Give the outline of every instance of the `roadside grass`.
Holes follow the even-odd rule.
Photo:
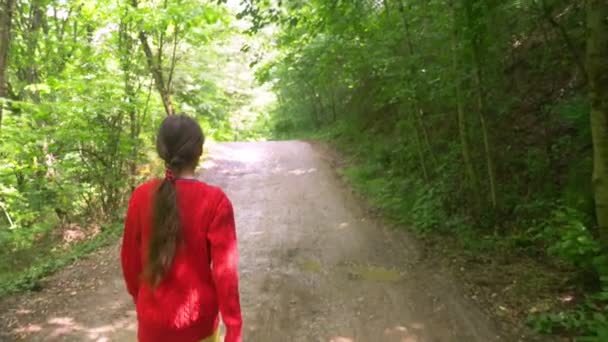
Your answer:
[[[21,291],[36,291],[41,289],[41,280],[58,270],[91,253],[100,248],[114,243],[122,233],[122,226],[118,222],[101,228],[100,232],[89,239],[75,243],[66,247],[60,247],[61,240],[49,236],[47,241],[32,248],[21,251],[17,254],[4,251],[0,256],[0,265],[14,265],[11,269],[3,268],[0,273],[0,298]]]
[[[102,247],[107,246],[117,241],[118,237],[122,234],[122,226],[117,223],[102,227],[100,232],[89,239],[75,243],[66,247],[57,248],[59,241],[50,238],[43,244],[39,244],[34,248],[22,251],[18,255],[28,254],[28,257],[14,260],[15,256],[10,253],[2,253],[0,256],[0,264],[4,265],[9,264],[13,264],[15,268],[9,269],[3,269],[0,275],[0,298],[12,294],[23,291],[36,291],[42,288],[41,281],[47,276]]]

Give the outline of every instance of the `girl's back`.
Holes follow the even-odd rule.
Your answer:
[[[150,181],[138,187],[132,195],[128,209],[121,253],[123,270],[128,289],[136,304],[138,319],[138,340],[143,341],[199,341],[214,334],[218,327],[218,315],[220,311],[227,330],[226,341],[240,341],[241,321],[238,288],[237,266],[238,258],[233,211],[230,201],[220,189],[193,179],[176,179],[169,175],[169,179]],[[174,216],[155,216],[158,205],[154,198],[162,185],[171,187],[171,198],[176,204]],[[179,222],[178,230],[172,235],[163,231],[159,232],[157,228],[169,225],[162,221],[177,218]],[[176,243],[167,244],[168,240]]]

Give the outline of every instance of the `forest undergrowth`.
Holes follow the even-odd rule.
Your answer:
[[[605,101],[608,91],[599,60],[607,61],[607,24],[600,19],[608,9],[602,1],[538,0],[514,1],[406,1],[400,0],[336,2],[316,1],[293,3],[277,7],[262,1],[249,1],[247,14],[256,19],[254,29],[273,25],[278,27],[277,56],[257,69],[259,81],[271,83],[279,101],[268,122],[278,137],[314,137],[330,142],[353,161],[343,172],[353,185],[394,222],[411,229],[433,245],[433,251],[445,251],[469,283],[476,285],[471,296],[486,296],[495,314],[519,324],[527,324],[540,332],[585,341],[608,341],[608,258],[605,205],[608,195],[604,190],[605,179]]]

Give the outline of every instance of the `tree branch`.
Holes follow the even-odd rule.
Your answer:
[[[162,70],[160,65],[155,62],[155,57],[149,44],[146,32],[140,29],[138,36],[142,46],[150,72],[154,78],[156,87],[161,97],[165,111],[167,115],[174,115],[175,113],[168,88],[164,81]],[[136,10],[138,5],[137,0],[132,0],[131,4]]]
[[[579,70],[586,85],[588,82],[588,77],[586,67],[583,61],[583,59],[579,54],[577,49],[565,28],[556,21],[552,14],[552,10],[547,4],[546,0],[541,0],[541,3],[543,15],[549,24],[557,30],[569,49],[573,61]]]
[[[172,91],[173,79],[176,63],[176,53],[178,42],[179,26],[175,24],[174,34],[174,38],[173,36],[174,41],[172,53],[172,56],[170,69],[168,77],[167,85],[167,89],[168,89],[170,93]]]

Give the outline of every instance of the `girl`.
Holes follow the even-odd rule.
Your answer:
[[[157,139],[157,151],[167,166],[164,180],[153,180],[138,187],[132,194],[127,213],[121,255],[122,267],[127,288],[136,305],[138,324],[138,340],[142,342],[183,342],[218,341],[218,312],[226,327],[225,342],[240,342],[242,324],[239,299],[237,269],[238,256],[232,204],[221,190],[197,180],[195,176],[195,170],[203,150],[204,137],[200,126],[190,116],[168,116],[161,124]]]

